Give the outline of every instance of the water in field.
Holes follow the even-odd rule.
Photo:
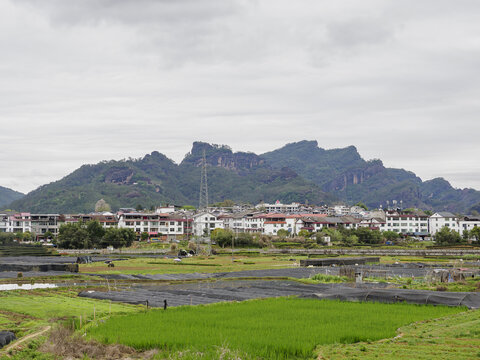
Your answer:
[[[17,290],[29,290],[40,289],[55,288],[59,286],[57,284],[45,283],[40,283],[38,284],[0,284],[0,291]]]

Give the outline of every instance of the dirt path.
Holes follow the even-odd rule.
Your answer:
[[[25,342],[29,340],[39,336],[45,333],[51,329],[51,325],[49,325],[36,332],[23,337],[20,339],[15,341],[1,349],[5,353],[15,348]]]

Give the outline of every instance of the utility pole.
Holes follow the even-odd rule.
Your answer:
[[[205,150],[203,150],[203,154],[201,167],[201,178],[200,191],[199,206],[199,210],[208,209],[208,193],[207,172],[207,167]]]
[[[210,237],[210,217],[208,213],[208,191],[207,170],[207,166],[205,149],[204,148],[202,157],[201,168],[201,179],[200,186],[199,207],[199,211],[205,211],[207,218],[206,222],[207,230],[207,236]],[[198,239],[197,241],[197,254],[198,252]]]

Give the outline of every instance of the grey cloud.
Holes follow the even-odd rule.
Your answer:
[[[215,18],[226,16],[236,13],[241,9],[242,2],[238,0],[204,0],[200,1],[192,0],[83,0],[79,1],[47,0],[41,2],[34,0],[15,0],[19,3],[25,3],[42,11],[46,11],[54,24],[71,25],[79,25],[98,24],[102,22],[116,22],[134,25],[157,24],[163,22],[200,22],[209,21]]]
[[[394,30],[391,24],[384,20],[371,18],[356,18],[345,22],[333,22],[327,25],[327,35],[330,42],[336,46],[346,47],[379,44],[393,38]]]
[[[0,183],[25,191],[63,176],[83,163],[140,156],[155,149],[180,162],[193,140],[230,144],[235,150],[263,152],[300,139],[317,139],[322,147],[330,148],[355,145],[365,158],[381,158],[387,166],[404,167],[427,179],[449,172],[445,177],[457,186],[472,186],[473,178],[460,175],[480,172],[476,154],[480,151],[475,135],[480,129],[477,117],[480,74],[477,70],[480,57],[477,35],[480,31],[480,6],[477,1],[428,0],[424,1],[345,0],[341,1],[236,0],[176,1],[132,0],[12,0],[0,2],[0,126],[4,158],[14,159],[23,165],[19,170],[14,161],[0,161]]]

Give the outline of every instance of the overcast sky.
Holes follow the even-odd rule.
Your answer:
[[[316,140],[322,148],[333,148],[355,145],[364,159],[381,158],[387,167],[399,167],[413,171],[424,180],[443,176],[455,186],[480,188],[480,2],[476,0],[382,0],[299,0],[0,0],[0,138],[2,149],[0,160],[0,185],[24,192],[61,178],[85,163],[142,156],[156,150],[179,162],[197,140],[230,145],[234,151],[266,152],[301,139]]]

